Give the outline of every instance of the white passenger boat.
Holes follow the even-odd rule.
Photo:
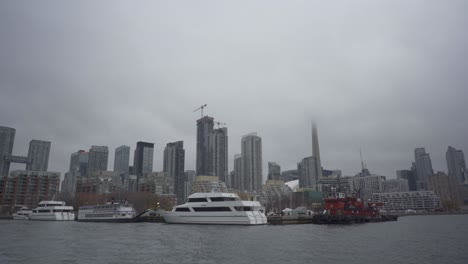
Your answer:
[[[31,214],[32,210],[31,210],[27,207],[21,207],[18,211],[12,214],[14,220],[29,220],[29,215]]]
[[[136,215],[136,211],[133,206],[125,201],[112,201],[103,205],[87,206],[83,206],[79,207],[78,214],[78,221],[97,222],[131,222]]]
[[[32,211],[29,215],[29,220],[37,220],[58,221],[75,221],[75,214],[72,206],[66,206],[65,202],[61,201],[41,201],[38,205],[38,207],[32,210]]]
[[[187,203],[180,205],[174,207],[172,211],[163,213],[163,217],[167,223],[192,224],[215,224],[238,225],[252,225],[267,224],[267,218],[263,211],[263,208],[258,201],[242,201],[236,193],[213,193],[194,193],[188,197]]]

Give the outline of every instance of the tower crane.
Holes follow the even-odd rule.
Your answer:
[[[201,110],[201,116],[203,119],[203,109],[208,105],[206,104],[203,105],[194,110],[193,112],[195,112],[199,110]]]
[[[224,123],[217,121],[219,122],[215,122],[215,123],[218,127],[219,130],[220,125],[226,125],[226,123]]]

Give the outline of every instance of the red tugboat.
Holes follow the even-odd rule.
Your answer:
[[[345,224],[356,223],[373,222],[396,221],[398,216],[380,215],[378,207],[383,206],[383,203],[372,202],[366,205],[360,198],[352,197],[346,197],[342,194],[340,194],[336,197],[325,199],[325,211],[321,214],[314,215],[313,223],[318,224]]]

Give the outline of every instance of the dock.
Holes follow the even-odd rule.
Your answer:
[[[391,221],[398,221],[398,215],[384,215],[377,217],[372,217],[357,215],[337,215],[317,214],[312,216],[306,215],[296,215],[274,216],[268,216],[268,223],[274,225],[300,224],[325,224],[336,225],[364,223],[382,222]]]

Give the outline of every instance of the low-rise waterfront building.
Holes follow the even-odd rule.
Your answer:
[[[189,195],[193,193],[200,192],[209,192],[213,191],[220,192],[227,192],[227,189],[225,183],[220,181],[218,176],[209,176],[199,175],[201,176],[197,176],[195,182],[193,182],[191,192]]]
[[[405,192],[409,191],[408,180],[404,179],[389,179],[385,181],[384,184],[383,192]]]
[[[58,195],[60,180],[60,172],[54,172],[32,171],[22,170],[11,171],[10,176],[0,177],[0,205],[11,206],[18,204],[25,205],[32,208],[36,206],[42,200],[49,200]]]
[[[432,176],[428,177],[427,181],[428,189],[433,191],[440,199],[443,207],[450,209],[460,208],[463,204],[463,198],[461,194],[459,185],[457,180],[454,176],[449,176],[443,172],[438,172]]]
[[[435,209],[440,207],[440,200],[433,191],[410,191],[406,192],[377,193],[373,193],[372,200],[374,202],[381,202],[385,205],[382,208],[390,212],[395,211],[403,212],[409,209],[419,211],[434,211]]]
[[[372,198],[374,193],[380,193],[384,191],[384,183],[386,179],[385,176],[376,175],[372,175],[366,176],[361,176],[351,177],[348,179],[349,187],[352,193],[356,193],[360,198],[366,201]]]

